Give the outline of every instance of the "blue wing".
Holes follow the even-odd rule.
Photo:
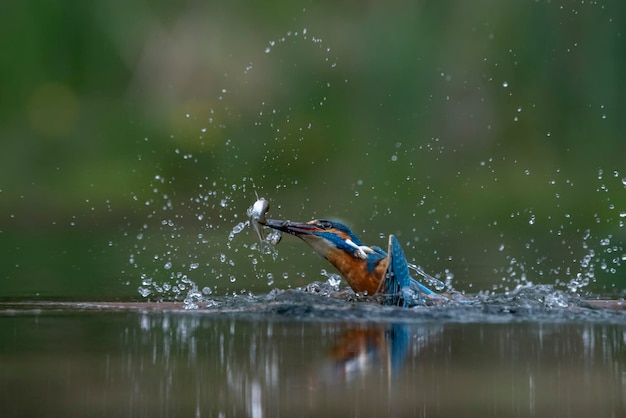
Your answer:
[[[434,294],[432,290],[416,281],[410,275],[407,260],[400,244],[394,235],[389,236],[388,250],[389,260],[386,272],[384,278],[384,290],[386,297],[384,303],[387,305],[391,305],[407,307],[418,304],[422,305],[425,304],[423,296]]]

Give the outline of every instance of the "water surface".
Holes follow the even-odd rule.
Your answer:
[[[348,301],[290,290],[276,295],[219,298],[196,309],[185,309],[184,303],[100,303],[3,301],[0,305],[0,408],[2,417],[53,416],[130,416],[134,417],[185,416],[212,417],[243,416],[420,416],[478,416],[485,417],[524,416],[617,417],[626,414],[626,318],[618,301],[600,308],[591,305],[562,307],[532,306],[528,300],[514,306],[514,297],[467,306],[451,306],[402,309]]]

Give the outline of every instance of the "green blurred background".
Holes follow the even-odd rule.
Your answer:
[[[272,202],[271,216],[300,220],[323,216],[347,221],[366,243],[384,246],[388,233],[398,234],[410,259],[441,278],[448,276],[459,291],[506,290],[529,281],[598,292],[621,292],[626,285],[624,240],[626,236],[626,119],[626,3],[619,1],[458,1],[314,2],[112,2],[22,1],[3,5],[0,22],[2,44],[0,126],[3,148],[0,158],[0,297],[95,299],[141,299],[137,287],[149,289],[149,298],[175,298],[170,287],[191,281],[218,294],[247,291],[260,293],[325,279],[320,269],[330,268],[296,240],[285,236],[274,258],[251,248],[256,239],[250,230],[228,237],[258,193]]]

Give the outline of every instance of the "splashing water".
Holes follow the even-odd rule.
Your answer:
[[[413,270],[424,278],[428,285],[435,289],[437,291],[443,290],[446,286],[446,284],[440,280],[433,277],[424,272],[422,268],[416,265],[411,263],[407,263],[409,268]]]

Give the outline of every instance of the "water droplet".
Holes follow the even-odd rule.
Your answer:
[[[172,267],[172,263],[170,262],[166,262],[164,266],[164,267],[166,270],[170,270]]]
[[[502,84],[502,85],[504,88],[508,88],[509,85],[507,81],[504,81]]]
[[[142,287],[139,287],[138,290],[142,297],[146,297],[150,295],[152,292],[150,289]]]
[[[232,232],[234,234],[240,233],[245,227],[245,223],[243,222],[241,222],[239,223],[233,227]]]
[[[267,235],[265,239],[265,241],[271,244],[272,245],[277,245],[280,241],[282,237],[282,232],[278,230],[271,230]]]
[[[341,276],[334,274],[332,274],[328,276],[328,278],[327,283],[332,287],[334,291],[339,291],[340,287],[341,280]]]

